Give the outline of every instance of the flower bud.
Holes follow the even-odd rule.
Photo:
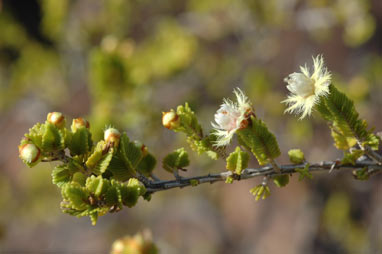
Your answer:
[[[89,122],[81,117],[78,118],[74,119],[73,119],[71,127],[72,132],[74,132],[78,129],[82,127],[84,127],[88,129],[90,128],[90,126]]]
[[[180,119],[178,115],[172,110],[172,111],[167,112],[163,112],[162,117],[162,122],[163,126],[167,128],[172,130],[179,127],[180,125]]]
[[[135,146],[139,148],[141,150],[142,154],[143,157],[147,155],[148,153],[148,149],[144,144],[139,141],[134,141]]]
[[[33,163],[37,162],[40,158],[41,153],[39,148],[35,145],[31,143],[27,144],[21,145],[19,147],[19,155],[22,160],[23,160],[27,163]]]
[[[61,128],[65,126],[65,119],[64,115],[60,112],[50,112],[49,114],[48,112],[47,118],[48,122],[52,123],[54,125],[58,128]]]
[[[104,140],[108,143],[114,143],[114,146],[118,146],[121,134],[120,133],[117,129],[113,128],[109,127],[111,128],[107,128],[104,133]]]

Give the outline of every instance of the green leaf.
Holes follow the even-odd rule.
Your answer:
[[[325,97],[322,98],[321,102],[317,105],[317,109],[325,119],[331,122],[335,132],[334,137],[336,140],[336,145],[341,149],[346,148],[345,140],[349,138],[355,138],[361,142],[366,142],[374,143],[375,140],[371,132],[367,130],[367,125],[366,121],[359,119],[359,115],[354,106],[354,104],[345,94],[340,92],[336,89],[334,85],[329,85],[329,94]]]
[[[279,147],[276,139],[274,135],[269,131],[264,122],[251,116],[251,125],[244,129],[237,131],[239,139],[239,143],[250,149],[255,156],[258,161],[260,165],[264,165],[268,163],[270,159],[274,159],[280,155]]]
[[[141,197],[143,195],[146,193],[146,189],[144,185],[137,179],[136,178],[132,178],[128,180],[127,185],[130,188],[136,189]]]
[[[96,198],[100,197],[100,196],[105,194],[110,187],[110,184],[108,180],[102,178],[102,176],[94,177],[96,176],[92,176],[86,179],[86,188],[89,192],[93,193]]]
[[[109,164],[107,171],[110,171],[112,174],[114,179],[118,180],[123,182],[128,180],[130,178],[136,176],[134,175],[133,175],[131,170],[129,170],[125,164],[125,161],[121,159],[118,155],[116,155],[112,157],[112,159]]]
[[[355,178],[355,179],[364,181],[369,179],[370,176],[368,172],[368,168],[366,167],[361,169],[355,170],[353,171],[353,175]]]
[[[175,170],[181,169],[186,167],[189,165],[189,161],[188,154],[184,149],[185,148],[180,148],[167,155],[163,160],[162,165],[164,169],[172,173]]]
[[[110,207],[116,205],[122,208],[122,199],[121,195],[120,188],[113,184],[112,185],[107,191],[105,194],[105,201],[106,205]]]
[[[199,185],[199,181],[196,179],[191,179],[190,182],[191,186],[195,187],[195,186]]]
[[[65,148],[65,140],[58,128],[54,125],[48,122],[47,121],[44,125],[44,132],[42,136],[42,147],[41,147],[44,152],[49,152],[54,151],[61,150]]]
[[[225,181],[225,183],[232,184],[234,180],[231,176],[228,176]]]
[[[97,174],[95,175],[100,175],[104,173],[108,167],[112,159],[113,155],[113,149],[110,149],[110,151],[104,155],[103,154],[102,159],[98,161],[97,165],[95,167],[92,171],[92,173]]]
[[[350,164],[355,165],[356,162],[358,158],[360,158],[364,153],[364,151],[360,150],[353,150],[352,152],[348,153],[344,153],[344,156],[342,160],[341,161],[342,164]]]
[[[72,181],[73,182],[80,184],[81,186],[85,186],[86,181],[87,177],[82,173],[81,172],[77,172],[73,174]]]
[[[341,150],[348,150],[352,147],[357,143],[357,140],[353,137],[347,137],[340,132],[340,130],[338,130],[334,125],[331,129],[331,134],[335,142],[335,147]]]
[[[55,167],[52,171],[52,180],[53,184],[55,184],[59,187],[60,187],[67,183],[71,181],[73,175],[70,171],[67,165],[63,164],[65,165],[60,165]]]
[[[198,155],[205,153],[212,159],[217,160],[219,156],[217,150],[224,148],[219,148],[213,147],[213,141],[216,140],[216,136],[211,133],[210,135],[206,136],[201,139],[196,139],[192,136],[187,137],[187,141],[190,146],[192,150],[198,153]]]
[[[128,184],[123,184],[120,189],[121,196],[123,204],[129,207],[132,207],[137,203],[139,196],[143,196],[146,192],[146,190],[144,186],[139,180],[135,178],[131,178],[127,183]]]
[[[45,129],[45,125],[41,124],[42,123],[38,123],[33,126],[33,127],[29,129],[29,133],[24,135],[27,139],[26,141],[29,142],[28,139],[30,139],[31,140],[33,144],[35,144],[37,147],[42,148],[42,137],[44,134]]]
[[[175,131],[179,131],[184,132],[187,136],[193,138],[191,139],[200,140],[203,136],[202,129],[194,113],[186,102],[184,106],[181,105],[177,107],[177,111],[176,112],[180,119],[180,127],[179,127],[173,130]]]
[[[67,163],[62,165],[56,166],[52,171],[52,182],[58,186],[58,187],[62,187],[65,184],[73,180],[74,175],[79,172],[79,171],[84,170],[82,166],[75,161],[73,160],[72,160]]]
[[[73,209],[80,210],[84,210],[88,208],[89,206],[89,202],[88,200],[89,194],[83,186],[82,188],[79,184],[75,183],[70,183],[65,185],[64,185],[62,189],[62,194],[65,200],[69,202],[71,208]]]
[[[136,168],[138,163],[139,163],[143,156],[142,157],[142,152],[140,148],[136,146],[133,142],[130,142],[128,136],[124,133],[123,133],[120,138],[120,143],[118,151],[119,158],[123,160],[127,169],[129,170],[132,175],[136,175]]]
[[[289,175],[279,175],[281,176],[276,176],[273,180],[276,186],[282,188],[280,187],[285,187],[289,182]]]
[[[304,162],[305,160],[304,153],[299,149],[292,149],[288,151],[288,155],[291,162],[295,164],[300,164]]]
[[[367,145],[371,147],[372,150],[378,150],[380,141],[378,137],[374,134],[373,133],[369,133],[369,135],[363,144],[363,145]]]
[[[70,142],[68,146],[70,151],[72,155],[82,155],[86,154],[90,151],[91,147],[90,145],[89,147],[89,136],[90,134],[88,129],[84,127],[80,127],[73,133],[72,134]]]
[[[299,173],[299,181],[301,181],[305,178],[312,179],[313,177],[313,176],[309,171],[310,164],[308,163],[307,163],[304,168],[298,169],[296,167],[295,171]]]
[[[139,163],[137,167],[137,171],[144,175],[144,176],[149,177],[154,169],[156,164],[156,160],[154,156],[149,153],[145,155]]]
[[[96,146],[94,150],[90,156],[88,158],[85,164],[86,164],[87,168],[91,169],[95,168],[99,161],[102,159],[103,155],[103,151],[106,145],[105,141],[99,141]]]
[[[233,152],[227,157],[226,162],[227,162],[226,167],[229,170],[239,175],[241,174],[242,170],[248,167],[249,158],[249,154],[248,153],[241,150],[240,147],[236,147],[235,151]]]

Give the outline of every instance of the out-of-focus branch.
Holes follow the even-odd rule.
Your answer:
[[[151,193],[176,188],[181,188],[197,184],[210,183],[221,181],[225,181],[227,177],[231,177],[236,181],[263,176],[275,176],[298,173],[295,169],[301,169],[306,167],[308,163],[303,164],[283,165],[279,166],[281,171],[277,172],[271,165],[258,168],[248,168],[242,171],[241,175],[237,175],[230,171],[215,174],[211,174],[186,178],[181,178],[174,180],[151,181],[145,183],[148,192]],[[330,172],[333,170],[343,170],[367,168],[368,174],[375,174],[382,171],[382,166],[372,161],[360,161],[355,163],[354,165],[350,164],[342,164],[338,161],[324,161],[322,162],[309,164],[308,168],[309,172],[314,172],[325,171]]]

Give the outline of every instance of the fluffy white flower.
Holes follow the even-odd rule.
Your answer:
[[[253,114],[252,106],[247,96],[238,88],[233,91],[236,96],[237,102],[233,102],[228,99],[224,99],[222,104],[219,109],[216,113],[214,117],[216,123],[211,123],[215,130],[214,134],[217,136],[217,141],[215,142],[215,146],[225,146],[229,144],[235,132],[240,129],[245,128],[248,124],[248,119],[252,112]]]
[[[308,115],[310,115],[314,106],[319,100],[320,96],[326,96],[329,92],[329,86],[331,82],[331,74],[324,65],[324,60],[322,55],[318,55],[315,59],[313,56],[313,72],[314,73],[310,74],[309,70],[306,66],[304,67],[300,66],[301,73],[293,73],[283,80],[288,83],[287,88],[290,92],[287,99],[281,102],[288,104],[288,108],[284,111],[290,113],[301,114],[300,119],[302,119]]]

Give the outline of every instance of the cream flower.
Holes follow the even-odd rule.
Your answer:
[[[301,114],[300,119],[302,119],[308,115],[310,115],[314,106],[319,100],[320,96],[326,96],[329,92],[329,86],[331,82],[331,74],[324,65],[324,60],[322,55],[318,55],[315,59],[313,56],[313,73],[310,75],[309,69],[305,66],[305,67],[300,66],[301,73],[293,73],[283,80],[288,83],[287,88],[290,92],[289,97],[285,100],[281,103],[285,103],[289,106],[284,112],[290,113]]]
[[[215,130],[214,134],[218,137],[215,143],[215,146],[225,146],[229,144],[235,132],[240,129],[245,128],[248,124],[248,118],[253,111],[252,106],[247,96],[238,88],[233,91],[236,96],[238,102],[233,102],[228,99],[224,99],[222,104],[219,109],[216,113],[214,117],[216,123],[211,123]]]

